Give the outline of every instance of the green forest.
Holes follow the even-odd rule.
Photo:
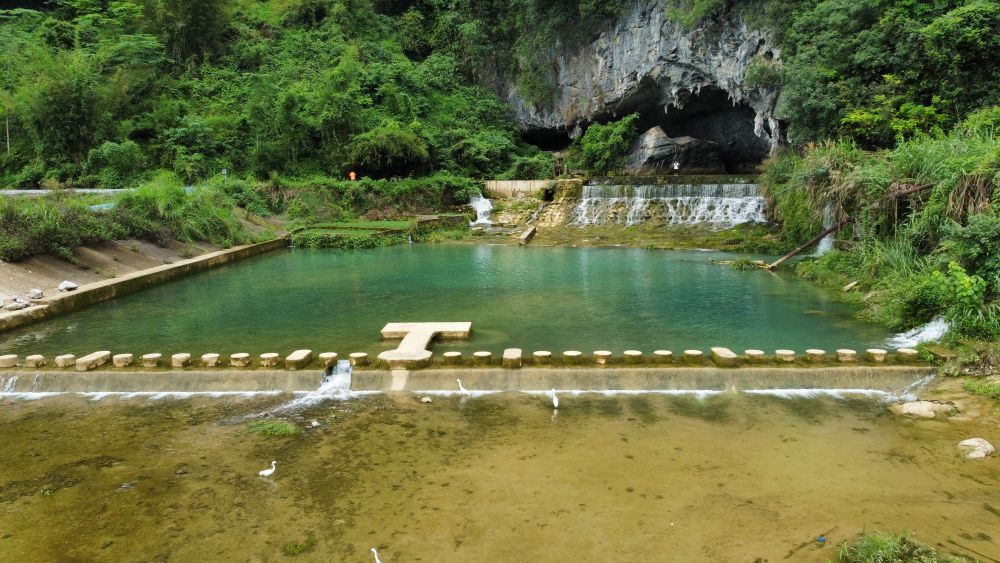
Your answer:
[[[542,55],[549,46],[572,46],[592,39],[635,4],[589,0],[54,0],[16,2],[16,8],[0,10],[0,187],[122,188],[144,185],[156,204],[129,201],[143,221],[120,218],[111,226],[87,219],[87,210],[62,203],[3,204],[0,213],[6,260],[65,249],[92,240],[148,235],[182,185],[198,184],[214,188],[216,195],[200,203],[208,217],[232,203],[259,215],[282,213],[297,221],[332,221],[397,212],[453,208],[479,190],[475,179],[548,177],[555,157],[523,141],[522,131],[489,83],[498,76],[515,77],[521,97],[542,108],[559,92]],[[746,73],[747,86],[780,88],[777,115],[787,124],[787,143],[760,171],[780,236],[779,250],[791,249],[820,230],[824,208],[855,223],[840,232],[846,249],[800,266],[802,274],[832,284],[861,279],[866,317],[902,329],[945,313],[965,335],[1000,338],[1000,201],[994,189],[1000,174],[995,134],[1000,118],[1000,5],[986,0],[666,0],[668,17],[689,28],[714,26],[733,16],[771,33],[782,49],[780,60],[756,59]],[[632,116],[615,123],[595,124],[569,147],[573,165],[612,175],[636,134]],[[226,243],[246,238],[231,221],[213,228],[176,226],[171,232]],[[926,188],[903,200],[892,194],[917,187]],[[348,172],[357,172],[363,181],[347,182]]]

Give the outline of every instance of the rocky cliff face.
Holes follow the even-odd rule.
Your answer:
[[[588,45],[569,48],[555,47],[542,55],[553,72],[549,78],[559,90],[552,103],[539,107],[522,99],[514,79],[502,80],[501,93],[529,134],[577,136],[589,122],[607,120],[636,111],[641,114],[640,130],[659,125],[671,136],[687,135],[719,143],[729,168],[739,168],[742,161],[758,161],[779,146],[779,123],[773,114],[779,91],[770,87],[747,87],[745,77],[753,60],[767,62],[780,60],[780,53],[768,31],[750,29],[735,12],[720,21],[706,21],[694,29],[687,29],[667,17],[665,3],[660,0],[638,0],[631,10]]]

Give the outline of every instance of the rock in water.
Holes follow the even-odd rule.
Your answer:
[[[44,294],[43,290],[37,288],[29,289],[28,295],[31,300],[39,300],[43,298]]]
[[[948,403],[941,403],[933,401],[915,401],[896,405],[889,408],[894,414],[917,416],[923,418],[935,418],[938,413],[949,413],[956,409],[955,405]]]
[[[725,173],[725,166],[719,155],[718,147],[716,143],[685,136],[674,138],[669,137],[661,127],[656,126],[643,133],[632,145],[627,160],[629,172],[637,173],[670,172],[672,163],[676,161],[680,166],[679,172],[684,174],[699,173]]]
[[[60,283],[57,289],[63,292],[68,291],[72,291],[77,290],[79,286],[75,283],[70,281],[64,281]]]
[[[982,459],[994,453],[995,449],[989,442],[982,438],[972,438],[963,441],[958,444],[958,449],[966,459]]]

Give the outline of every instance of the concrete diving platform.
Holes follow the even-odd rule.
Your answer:
[[[379,354],[378,358],[387,363],[391,369],[417,369],[425,367],[430,364],[433,353],[428,349],[433,338],[450,339],[470,339],[472,330],[472,322],[431,322],[429,323],[387,323],[381,332],[382,339],[403,339],[396,349],[383,352]]]

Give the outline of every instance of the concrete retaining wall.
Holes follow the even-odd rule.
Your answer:
[[[485,182],[485,192],[489,197],[500,198],[514,198],[531,196],[545,190],[554,185],[554,181],[550,180],[489,180]]]
[[[196,371],[95,371],[82,373],[70,372],[42,371],[36,372],[21,370],[17,372],[0,373],[0,380],[10,382],[12,377],[17,377],[7,392],[22,393],[134,392],[236,392],[297,391],[310,392],[320,387],[323,371],[295,371],[257,370],[253,371],[231,370]]]
[[[855,389],[897,391],[932,373],[931,367],[895,367],[771,368],[687,368],[681,367],[659,368],[578,368],[574,369],[524,368],[517,370],[494,368],[450,370],[446,369],[428,369],[417,371],[357,371],[353,374],[352,391],[391,391],[457,390],[456,377],[460,378],[467,389],[487,391],[566,389],[583,390],[713,390],[718,391],[760,389]]]
[[[41,305],[19,311],[0,313],[0,332],[40,321],[146,288],[164,283],[168,281],[278,249],[287,247],[288,243],[287,239],[277,239],[267,242],[236,247],[137,272],[118,278],[108,279],[85,285],[74,291],[61,294],[41,301]]]

